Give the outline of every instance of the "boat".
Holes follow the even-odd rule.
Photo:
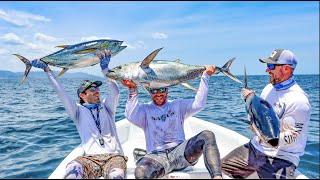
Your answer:
[[[248,138],[236,132],[213,123],[195,117],[191,117],[186,119],[184,125],[186,139],[190,138],[204,130],[208,130],[213,131],[216,137],[216,141],[220,152],[220,157],[222,158],[230,152],[239,146],[249,142]],[[143,130],[129,122],[126,118],[117,122],[116,123],[119,139],[125,154],[128,158],[127,167],[127,179],[135,179],[134,174],[135,163],[133,155],[133,150],[136,148],[146,148],[145,139]],[[195,166],[185,168],[184,170],[171,172],[162,178],[170,179],[209,179],[210,175],[205,167],[202,154],[198,162]],[[80,145],[79,145],[62,161],[49,177],[49,179],[61,179],[64,177],[66,164],[77,157],[85,154]],[[297,170],[296,169],[294,177],[297,179],[309,179],[307,177]],[[259,179],[257,173],[253,173],[247,179]],[[223,175],[223,179],[232,179],[224,174]]]

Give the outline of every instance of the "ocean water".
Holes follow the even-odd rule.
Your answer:
[[[47,78],[41,79],[29,79],[24,85],[19,85],[20,79],[0,79],[0,178],[47,178],[67,155],[81,142],[77,131],[72,121],[68,116],[63,106],[54,90],[51,86]],[[210,87],[208,99],[206,107],[199,113],[195,116],[205,120],[210,121],[238,132],[250,139],[253,135],[248,126],[244,104],[240,96],[241,85],[234,82],[223,76],[215,76],[210,79]],[[296,75],[296,80],[299,84],[309,95],[312,107],[311,117],[309,125],[308,139],[305,153],[301,158],[300,164],[298,170],[310,178],[319,178],[319,75]],[[259,94],[268,81],[268,76],[248,76],[249,87],[253,89]],[[191,90],[187,90],[180,86],[176,86],[169,89],[169,99],[182,98],[191,98],[195,95]],[[63,78],[59,80],[73,99],[77,100],[76,90],[81,80],[82,79],[65,79]],[[127,96],[127,90],[120,85],[120,96],[119,105],[117,109],[116,122],[124,118],[124,109]],[[141,88],[139,97],[141,102],[147,102],[150,100],[149,95]],[[101,94],[103,98],[107,93],[107,87],[103,84],[101,90]],[[190,83],[195,87],[198,86],[199,80],[195,80]]]

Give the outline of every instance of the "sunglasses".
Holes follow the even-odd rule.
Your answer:
[[[274,70],[276,66],[282,66],[287,64],[267,64],[267,69],[270,70]]]
[[[86,90],[90,90],[88,91],[93,92],[100,91],[99,87],[91,86],[91,87]]]
[[[164,93],[167,92],[168,89],[166,88],[159,88],[157,89],[151,89],[148,91],[152,94],[160,93]]]

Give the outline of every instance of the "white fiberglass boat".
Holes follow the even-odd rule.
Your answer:
[[[186,119],[184,125],[186,139],[188,139],[195,135],[204,130],[209,130],[214,132],[219,150],[221,158],[225,156],[234,149],[243,144],[249,142],[249,139],[238,133],[229,129],[223,127],[210,122],[205,121],[195,117],[191,117]],[[127,178],[134,179],[134,172],[135,164],[133,154],[133,148],[140,148],[145,149],[145,139],[144,135],[143,130],[132,124],[126,119],[124,119],[117,122],[116,123],[118,135],[125,155],[128,156],[127,173]],[[171,172],[163,178],[184,179],[189,179],[187,178],[197,179],[210,178],[209,174],[205,167],[202,156],[199,160],[195,166],[187,168],[181,171]],[[78,146],[63,160],[55,170],[49,177],[49,179],[61,179],[64,177],[66,164],[77,157],[83,155],[83,151],[81,147],[82,146]],[[296,170],[295,175],[295,179],[309,179],[304,175]],[[247,178],[252,178],[257,179],[258,177],[256,173],[254,173]],[[230,179],[227,175],[223,175],[223,178]]]

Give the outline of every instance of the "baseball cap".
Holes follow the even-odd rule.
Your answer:
[[[78,97],[80,97],[80,94],[84,92],[84,91],[88,89],[94,84],[98,87],[102,85],[102,82],[100,81],[93,81],[95,82],[88,80],[84,80],[81,84],[77,91]]]
[[[294,70],[297,64],[297,61],[295,56],[290,50],[280,49],[275,49],[268,58],[260,59],[258,60],[263,63],[276,64],[286,64],[290,65]]]

